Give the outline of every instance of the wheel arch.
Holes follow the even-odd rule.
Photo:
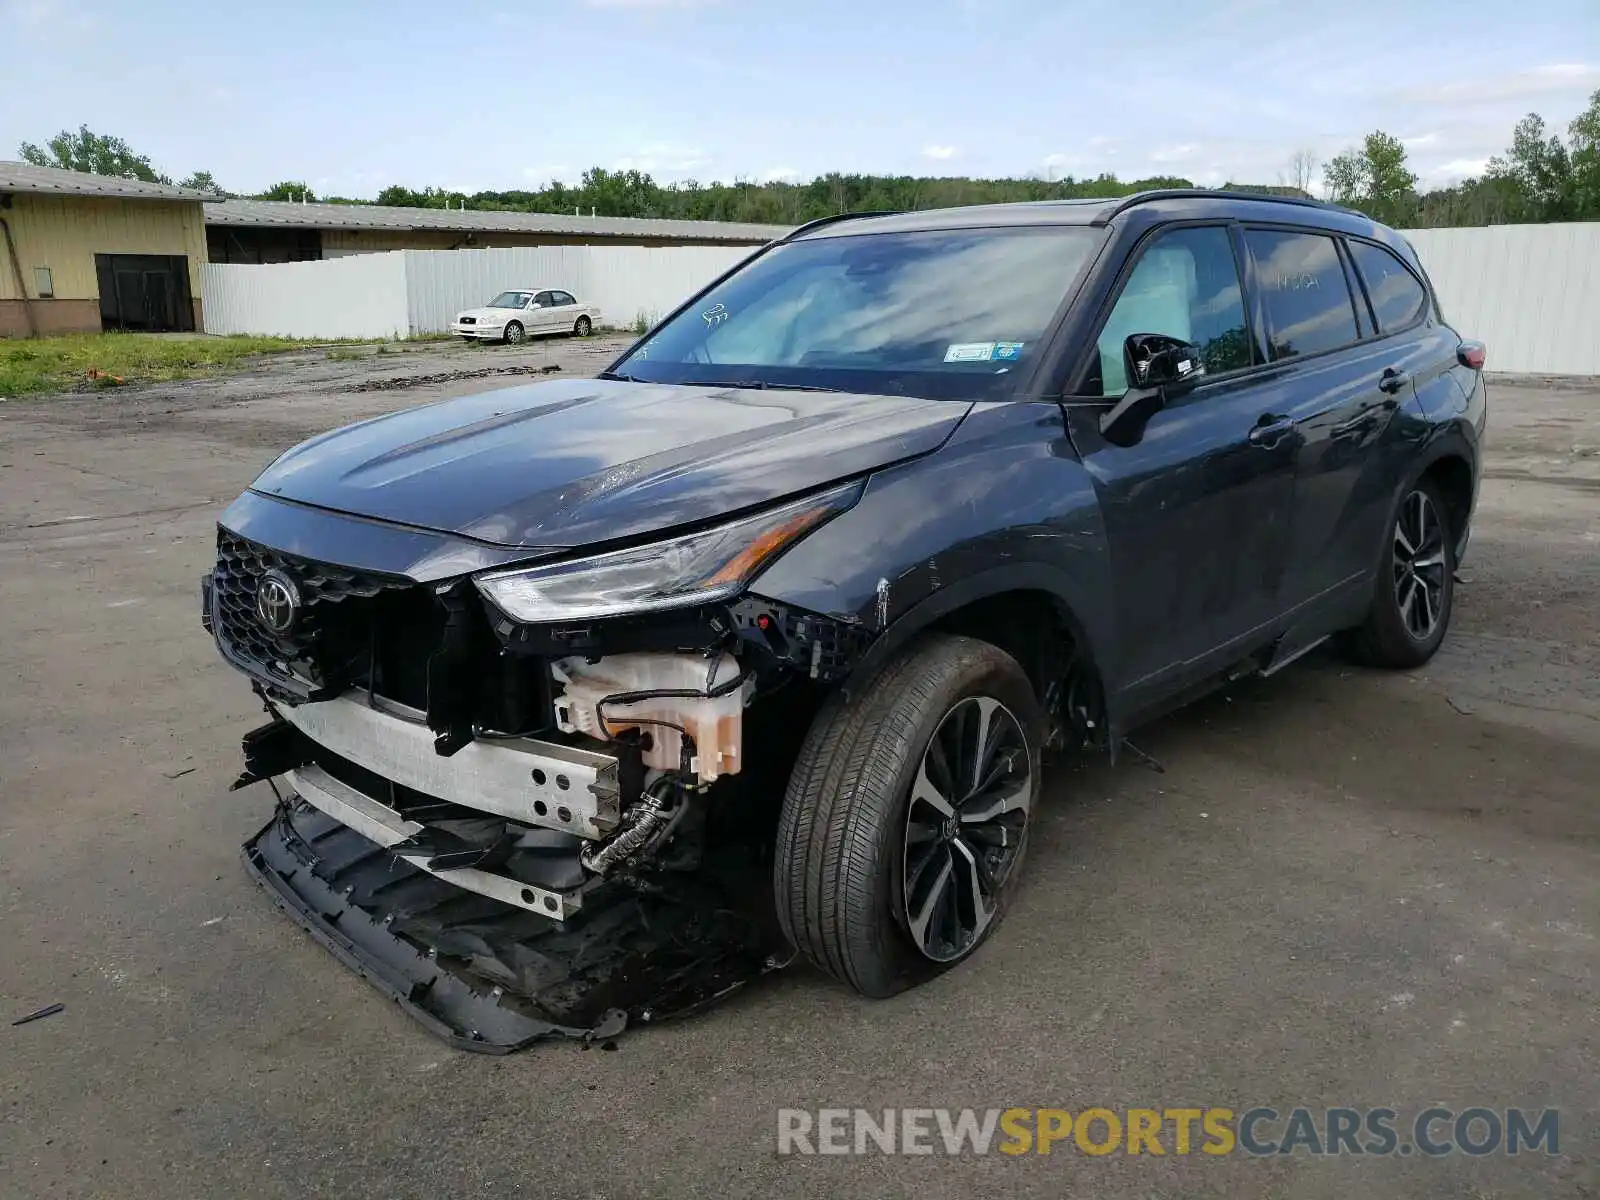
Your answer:
[[[1042,705],[1050,703],[1050,685],[1080,679],[1092,689],[1086,698],[1097,721],[1105,713],[1104,636],[1082,615],[1090,610],[1074,590],[1066,573],[1043,564],[1010,564],[978,573],[939,589],[905,610],[875,639],[841,685],[846,693],[859,688],[917,636],[930,632],[958,633],[994,644],[1015,658],[1028,676]]]
[[[1471,518],[1475,505],[1479,478],[1477,466],[1478,457],[1474,443],[1458,428],[1448,428],[1430,442],[1396,492],[1394,503],[1418,483],[1427,479],[1438,488],[1445,503],[1458,559],[1462,556],[1470,531]]]

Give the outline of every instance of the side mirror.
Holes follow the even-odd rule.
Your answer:
[[[1200,347],[1163,334],[1133,334],[1124,341],[1124,360],[1129,386],[1161,388],[1170,396],[1194,386],[1205,373]]]
[[[1193,388],[1204,376],[1205,370],[1199,346],[1163,334],[1133,334],[1124,341],[1124,363],[1129,389],[1113,407],[1102,415],[1100,422],[1101,433],[1113,444],[1127,446],[1137,442],[1149,420],[1171,399]]]

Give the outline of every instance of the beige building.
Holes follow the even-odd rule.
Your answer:
[[[232,199],[205,204],[209,262],[264,263],[329,258],[350,254],[410,249],[444,250],[556,245],[759,245],[788,233],[787,227],[743,223],[480,210],[436,209]]]
[[[207,253],[202,194],[177,187],[0,161],[0,337],[123,329],[156,330],[202,330],[199,272]]]

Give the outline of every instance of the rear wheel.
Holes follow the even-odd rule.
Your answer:
[[[574,326],[574,334],[578,337],[588,337],[592,331],[592,323],[589,317],[585,315],[579,317]]]
[[[1004,914],[1023,858],[1039,787],[1042,717],[1030,683],[1014,659],[993,646],[973,639],[940,635],[916,644],[850,698],[835,697],[812,724],[787,788],[779,827],[774,881],[779,919],[790,941],[824,970],[868,996],[889,996],[961,962],[991,934]]]
[[[516,321],[511,321],[505,326],[504,337],[506,343],[514,345],[522,344],[526,339],[526,332],[523,325]]]
[[[1409,668],[1424,664],[1435,654],[1447,631],[1453,607],[1454,548],[1447,509],[1435,484],[1425,478],[1414,485],[1401,500],[1394,515],[1378,571],[1371,608],[1364,624],[1350,635],[1349,642],[1358,659],[1376,667]]]

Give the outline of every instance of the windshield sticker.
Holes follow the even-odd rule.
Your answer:
[[[943,361],[947,363],[989,361],[993,356],[997,345],[991,341],[981,343],[959,343],[949,345]]]
[[[701,314],[708,327],[713,328],[731,316],[724,304],[719,302],[710,309]]]
[[[1017,342],[996,342],[992,357],[996,361],[1015,361],[1020,358],[1025,343]]]

